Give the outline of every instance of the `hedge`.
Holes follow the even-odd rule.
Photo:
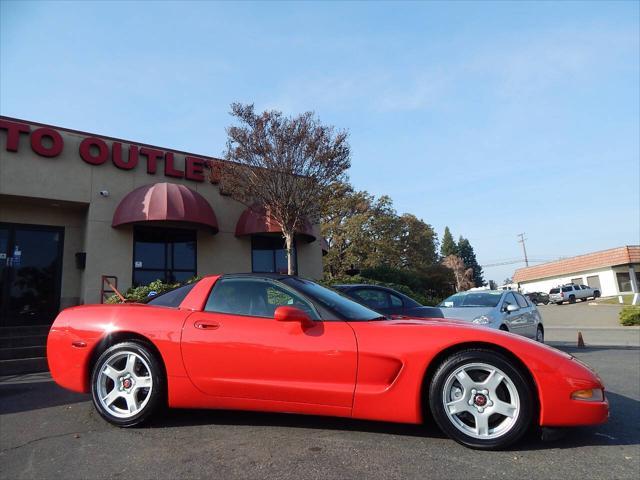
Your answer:
[[[623,308],[620,312],[619,316],[621,324],[625,326],[635,326],[640,325],[640,307],[636,306],[629,306]]]

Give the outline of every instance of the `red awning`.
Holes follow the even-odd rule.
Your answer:
[[[203,196],[183,185],[164,182],[142,186],[132,191],[123,198],[116,209],[111,226],[116,227],[121,225],[142,222],[155,222],[166,221],[183,222],[211,227],[215,234],[218,230],[218,223],[214,212],[211,206]]]
[[[235,236],[242,236],[258,234],[275,233],[281,234],[281,230],[277,223],[272,218],[264,207],[253,206],[245,210],[238,221],[236,227]],[[305,220],[304,225],[295,233],[298,237],[308,242],[313,242],[316,238],[311,224]]]

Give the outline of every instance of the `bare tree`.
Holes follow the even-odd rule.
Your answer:
[[[466,291],[474,286],[473,273],[473,269],[465,267],[463,260],[459,257],[455,255],[448,255],[441,263],[453,271],[456,282],[456,291]]]
[[[278,111],[267,111],[256,113],[253,106],[233,102],[230,113],[240,123],[227,128],[228,139],[224,165],[220,177],[221,190],[249,207],[266,209],[268,213],[281,229],[285,240],[288,260],[288,274],[296,275],[292,251],[295,233],[308,221],[315,223],[319,221],[322,204],[332,183],[344,180],[346,171],[350,166],[350,150],[347,131],[335,131],[334,127],[322,125],[312,112],[307,112],[295,117],[287,117]]]

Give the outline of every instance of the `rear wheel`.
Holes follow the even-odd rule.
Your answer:
[[[569,303],[574,304],[576,301],[576,297],[573,295],[572,294],[569,298]]]
[[[149,348],[142,343],[134,342],[124,342],[115,345],[106,350],[97,360],[93,369],[91,380],[91,391],[94,406],[102,417],[112,424],[123,427],[128,427],[140,424],[147,420],[162,403],[164,392],[164,380],[161,365]]]
[[[494,351],[481,349],[472,349],[455,353],[442,363],[435,374],[429,390],[429,403],[435,420],[439,427],[454,440],[469,447],[488,450],[504,448],[520,439],[531,425],[534,409],[534,399],[531,387],[522,373],[504,356]]]
[[[596,290],[594,293],[594,299],[599,298],[601,296],[600,292]]]

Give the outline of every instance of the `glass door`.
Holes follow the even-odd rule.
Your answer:
[[[59,311],[64,231],[62,227],[14,224],[0,224],[0,326],[50,325]]]

